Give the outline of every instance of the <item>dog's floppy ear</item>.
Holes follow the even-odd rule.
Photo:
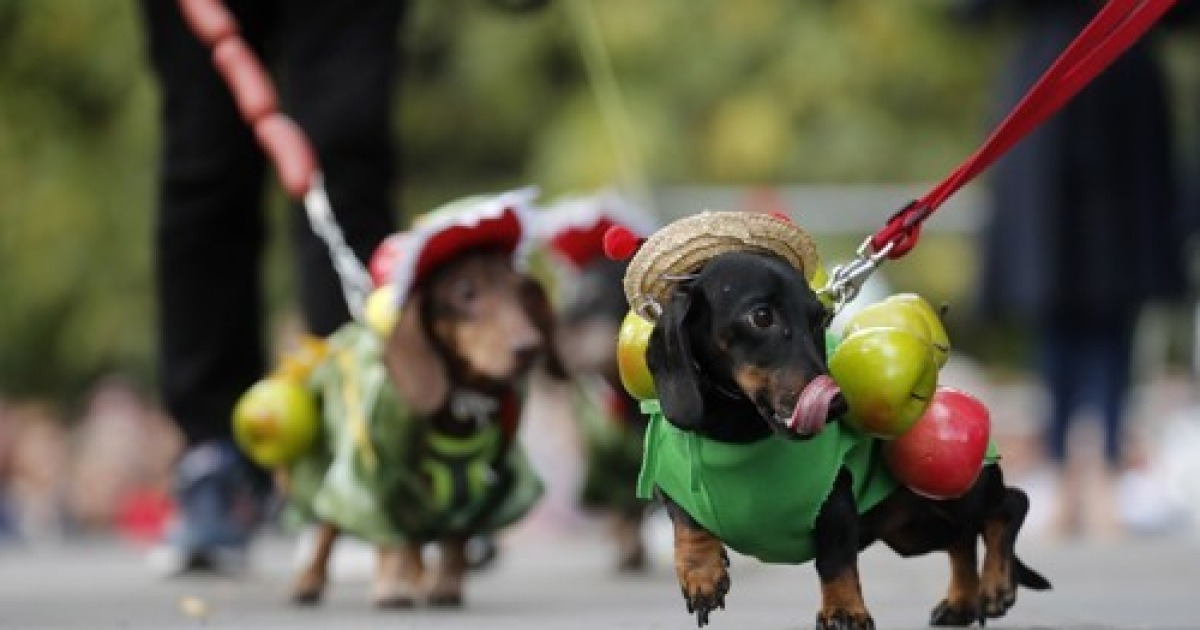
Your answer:
[[[646,359],[654,378],[663,414],[674,424],[685,429],[697,429],[704,418],[704,402],[700,387],[699,375],[692,351],[687,324],[693,301],[691,293],[686,287],[680,287],[675,292],[659,319],[648,343]]]
[[[385,362],[390,376],[404,401],[418,414],[428,415],[438,410],[445,402],[449,393],[449,382],[445,362],[430,338],[427,326],[423,323],[424,297],[415,291],[406,302],[389,338],[385,351]]]
[[[545,361],[544,365],[548,374],[557,379],[562,380],[568,378],[568,373],[558,352],[555,333],[556,325],[556,316],[545,291],[541,284],[533,278],[523,278],[521,285],[521,303],[532,324],[537,328],[542,337]]]

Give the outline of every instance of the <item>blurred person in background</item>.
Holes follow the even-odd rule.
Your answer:
[[[226,86],[214,69],[209,49],[190,32],[173,0],[141,0],[149,57],[162,91],[162,144],[154,238],[161,396],[169,414],[182,430],[186,447],[176,467],[177,522],[155,560],[163,572],[235,568],[244,562],[245,548],[261,518],[270,483],[266,475],[243,459],[231,440],[231,409],[241,394],[266,372],[262,262],[267,233],[263,199],[268,167],[249,127],[242,120]],[[353,0],[348,2],[228,0],[224,3],[239,22],[241,35],[275,73],[282,104],[314,144],[337,219],[346,239],[361,260],[367,260],[377,244],[395,229],[391,198],[395,167],[392,126],[399,29],[407,6],[401,0]],[[301,306],[309,331],[322,337],[348,320],[347,308],[325,246],[310,230],[303,212],[297,206],[289,216]]]
[[[72,523],[80,532],[101,534],[114,531],[127,540],[140,543],[155,542],[161,537],[169,511],[169,488],[166,483],[180,450],[180,436],[174,425],[148,403],[133,384],[118,376],[108,376],[97,383],[87,397],[80,419],[73,429],[72,451],[66,500]]]
[[[49,404],[27,402],[23,403],[0,404],[0,538],[10,538],[28,543],[34,543],[60,540],[67,531],[68,521],[65,503],[68,464],[70,460],[68,433],[61,419]]]
[[[1114,490],[1124,454],[1125,418],[1134,331],[1141,310],[1148,302],[1180,299],[1185,290],[1180,219],[1177,212],[1171,112],[1154,32],[1128,51],[1057,114],[1015,148],[992,169],[989,193],[990,214],[982,235],[981,307],[985,317],[1019,322],[1031,328],[1038,355],[1037,369],[1050,396],[1044,436],[1045,452],[1057,476],[1058,496],[1053,533],[1066,537],[1087,533],[1110,538],[1121,533]],[[1077,0],[966,0],[965,15],[976,24],[1006,17],[1020,25],[1018,41],[999,83],[999,111],[1007,113],[1098,10],[1102,3]],[[1084,409],[1098,415],[1103,433],[1102,472],[1085,476],[1068,442],[1073,419]]]

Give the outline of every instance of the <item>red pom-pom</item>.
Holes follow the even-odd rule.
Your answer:
[[[785,212],[781,210],[776,209],[768,212],[769,215],[773,217],[786,223],[793,223],[792,218]]]
[[[404,239],[403,233],[396,233],[387,237],[378,245],[369,262],[368,268],[373,281],[377,287],[388,283],[392,278],[395,264],[401,256]]]
[[[604,235],[603,244],[605,255],[612,260],[616,261],[627,260],[634,255],[641,243],[641,239],[626,227],[619,225],[615,225],[607,230]]]

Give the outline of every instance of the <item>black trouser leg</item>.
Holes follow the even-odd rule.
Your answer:
[[[285,105],[315,145],[335,214],[347,242],[365,265],[378,243],[395,229],[392,199],[396,164],[391,120],[398,67],[398,34],[406,4],[400,0],[291,0],[281,5],[280,55]],[[292,216],[293,245],[298,264],[300,301],[310,330],[318,335],[328,335],[349,318],[340,284],[331,266],[327,247],[311,230],[301,208],[297,207]]]
[[[190,444],[230,435],[230,413],[235,400],[263,373],[264,361],[260,324],[262,312],[260,266],[264,235],[261,199],[264,164],[250,131],[240,119],[227,90],[212,67],[209,53],[184,25],[175,2],[167,0],[143,0],[142,11],[148,33],[150,58],[161,84],[163,149],[161,157],[154,238],[160,381],[163,402]],[[261,40],[267,2],[250,2],[232,6],[249,41]]]

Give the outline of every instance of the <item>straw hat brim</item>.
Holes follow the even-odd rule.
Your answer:
[[[645,319],[655,321],[680,278],[694,273],[715,256],[736,251],[772,254],[788,262],[810,281],[819,264],[816,247],[810,235],[794,223],[764,213],[706,211],[673,222],[652,235],[639,249],[631,261],[624,279],[624,290],[631,308]]]

